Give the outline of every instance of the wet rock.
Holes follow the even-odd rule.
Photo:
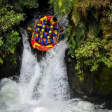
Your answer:
[[[84,79],[77,75],[74,66],[75,68],[76,60],[71,58],[67,53],[67,52],[66,50],[66,55],[65,60],[67,68],[68,79],[70,87],[71,93],[71,97],[74,98],[78,97],[79,98],[83,99],[85,101],[89,101],[93,103],[101,105],[102,104],[105,102],[104,106],[101,108],[107,108],[111,109],[112,107],[112,94],[111,96],[112,91],[110,90],[112,90],[111,86],[112,88],[112,83],[111,78],[112,72],[109,71],[111,70],[104,69],[103,71],[103,68],[100,70],[96,72],[92,73],[93,72],[84,74],[85,75]]]

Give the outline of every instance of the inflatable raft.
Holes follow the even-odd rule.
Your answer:
[[[31,39],[31,43],[32,47],[38,50],[43,51],[47,51],[56,45],[58,41],[59,37],[59,26],[57,22],[57,18],[52,16],[46,16],[42,17],[39,21],[40,22],[37,22],[34,26]]]

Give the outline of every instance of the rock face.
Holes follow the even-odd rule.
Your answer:
[[[104,68],[103,68],[100,70],[96,72],[92,73],[86,73],[85,77],[84,78],[77,75],[75,69],[74,69],[76,61],[74,60],[76,59],[71,59],[68,55],[66,50],[66,55],[65,60],[67,68],[67,71],[69,83],[71,90],[71,97],[75,98],[76,97],[82,98],[84,100],[92,102],[96,104],[101,104],[105,102],[103,109],[104,108],[110,108],[111,110],[112,102],[112,94],[111,96],[112,90],[111,92],[112,83],[111,78],[108,77],[111,77],[112,73],[112,71],[108,69]]]

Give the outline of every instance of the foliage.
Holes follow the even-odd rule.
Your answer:
[[[55,13],[57,14],[64,15],[68,15],[70,13],[72,6],[72,2],[71,1],[73,0],[49,0],[50,4],[52,4],[54,8]]]
[[[19,42],[21,38],[20,39],[19,33],[13,30],[11,32],[7,34],[5,38],[7,38],[2,42],[4,43],[2,47],[3,47],[4,50],[5,48],[5,53],[9,54],[11,54],[9,53],[14,54],[16,46]]]
[[[0,51],[1,51],[0,54],[1,58],[0,56],[0,63],[3,63],[3,59],[11,54],[13,55],[15,53],[16,47],[20,40],[21,39],[18,32],[13,30],[9,33],[4,35],[5,37],[5,39],[1,37],[1,39],[0,44],[1,42]]]
[[[66,33],[68,39],[69,47],[68,53],[71,57],[71,60],[74,59],[76,60],[76,64],[74,68],[75,68],[75,74],[77,71],[77,75],[80,77],[78,78],[83,77],[84,80],[88,71],[90,75],[93,74],[98,71],[102,66],[102,69],[106,68],[107,70],[108,71],[111,67],[112,69],[112,4],[111,0],[49,0],[52,5],[53,5],[55,13],[59,15],[59,17],[61,17],[65,15],[68,16],[69,24]],[[96,79],[96,83],[101,91],[105,91],[107,86],[109,85],[109,82],[111,82],[111,75],[108,75],[110,74],[105,72],[101,74],[96,74],[100,77],[99,81],[98,79]],[[108,92],[112,92],[112,89],[109,89],[108,87]],[[105,86],[104,88],[102,87]]]
[[[12,0],[0,0],[0,28],[1,26],[0,31],[0,63],[3,64],[3,60],[8,56],[11,55],[15,55],[10,57],[13,57],[12,61],[16,59],[15,54],[16,48],[21,38],[20,38],[18,30],[20,22],[23,21],[24,21],[24,11],[25,7],[27,9],[36,8],[37,6],[38,5],[36,0],[20,0],[16,1]]]
[[[69,41],[69,46],[70,48],[68,53],[71,54],[72,58],[74,58],[75,57],[74,52],[75,54],[75,49],[79,47],[82,42],[84,41],[85,37],[85,28],[84,24],[80,23],[76,26],[78,27],[74,30],[73,34],[71,31],[72,36],[71,34]],[[68,29],[67,28],[67,30],[68,30]]]
[[[20,0],[16,1],[13,1],[14,6],[16,10],[23,11],[24,8],[28,8],[26,9],[33,8],[37,8],[38,6],[37,0]]]
[[[13,26],[20,23],[21,20],[22,22],[23,18],[23,14],[19,13],[17,13],[13,10],[11,6],[7,5],[7,6],[1,8],[0,11],[0,24],[1,30],[0,28],[0,33],[4,32],[11,28]]]
[[[78,72],[79,74],[83,72],[85,71],[83,70],[88,70],[92,72],[98,70],[98,67],[102,64],[103,64],[109,68],[112,67],[112,60],[110,60],[106,54],[107,54],[107,52],[105,48],[104,47],[103,40],[102,42],[99,38],[95,38],[95,39],[88,40],[81,44],[81,45],[76,51],[75,49],[75,54],[74,54],[76,57],[77,63],[75,67],[75,68]]]
[[[112,32],[111,28],[112,24],[112,8],[110,0],[104,0],[106,1],[100,0],[50,0],[50,3],[54,5],[54,9],[56,13],[57,11],[59,15],[68,15],[69,17],[70,24],[68,28],[67,29],[67,33],[70,32],[70,34],[66,36],[70,37],[69,38],[69,52],[68,52],[71,56],[72,58],[76,58],[77,63],[75,68],[79,69],[79,71],[84,71],[85,67],[88,66],[90,71],[94,71],[97,70],[98,66],[100,66],[100,63],[104,63],[107,67],[112,67],[111,64],[112,59],[111,61],[112,45],[112,41],[107,39],[112,38]],[[57,5],[54,4],[58,3],[57,4]],[[69,16],[70,14],[71,16],[71,17]],[[105,62],[107,61],[108,63]]]

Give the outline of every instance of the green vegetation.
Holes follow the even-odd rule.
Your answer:
[[[74,69],[74,70],[80,78],[81,77],[83,76],[84,77],[80,79],[85,79],[86,75],[86,73],[93,74],[99,71],[99,70],[101,67],[103,72],[105,68],[110,70],[111,67],[112,69],[112,7],[111,0],[64,0],[49,0],[50,4],[54,7],[54,12],[59,15],[60,18],[65,15],[68,16],[69,24],[68,28],[67,29],[67,36],[69,44],[69,49],[68,53],[71,57],[71,60],[75,58],[76,62]],[[103,89],[103,85],[108,85],[112,81],[110,81],[106,79],[111,79],[111,75],[105,72],[107,74],[100,75],[98,72],[97,76],[100,77],[100,80],[96,79],[97,84],[101,91],[105,91],[108,93],[112,93],[112,89],[107,89],[109,91],[106,91],[106,86]]]
[[[0,31],[1,29],[0,33],[4,32],[11,28],[13,26],[20,23],[21,20],[22,22],[23,18],[23,14],[19,13],[17,13],[12,9],[13,8],[9,5],[6,6],[1,8],[0,11],[0,27],[1,27]]]
[[[13,2],[13,6],[14,6],[16,10],[20,11],[24,11],[25,8],[29,9],[33,8],[37,8],[38,6],[37,0],[17,0],[19,1],[15,1]]]
[[[10,57],[13,57],[14,59],[14,60],[16,59],[16,55],[15,54],[16,50],[16,48],[21,39],[21,38],[18,31],[19,31],[19,25],[21,21],[24,21],[24,9],[36,8],[38,5],[36,0],[17,0],[19,1],[11,0],[0,0],[0,64],[3,64],[4,61],[3,60],[10,55],[14,55]],[[12,60],[13,60],[13,59],[9,59]],[[15,55],[15,57],[13,56]]]

